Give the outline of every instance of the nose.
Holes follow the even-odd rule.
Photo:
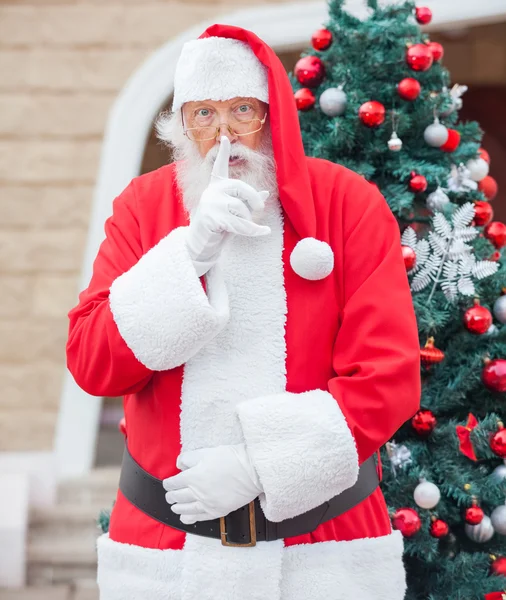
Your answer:
[[[236,141],[237,137],[229,127],[227,123],[225,122],[226,123],[221,123],[219,126],[219,131],[220,129],[218,140],[222,137],[220,136],[226,136],[232,143]]]

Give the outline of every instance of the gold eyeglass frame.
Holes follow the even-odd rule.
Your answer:
[[[244,122],[251,122],[257,120],[260,122],[260,127],[253,131],[245,133],[237,133],[231,128],[230,124],[226,123],[221,123],[215,127],[215,135],[211,137],[198,140],[193,140],[188,134],[189,131],[195,131],[201,129],[211,129],[211,126],[205,127],[197,127],[184,129],[184,135],[192,141],[207,141],[218,138],[220,134],[221,126],[224,124],[226,124],[230,134],[237,137],[244,137],[256,133],[262,129],[265,123],[267,118],[268,113],[267,111],[262,119],[256,118]],[[181,115],[183,126],[184,128],[184,120],[183,111],[181,107]]]

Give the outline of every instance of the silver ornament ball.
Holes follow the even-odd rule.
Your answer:
[[[493,510],[490,517],[492,525],[494,529],[498,534],[502,535],[506,535],[506,505],[500,505]]]
[[[388,142],[388,147],[390,151],[396,152],[400,151],[402,148],[403,143],[402,141],[398,136],[396,132],[393,132]]]
[[[427,197],[426,203],[428,208],[433,212],[440,211],[450,202],[449,198],[439,185],[438,188]]]
[[[466,524],[465,529],[466,535],[473,541],[479,543],[484,543],[489,541],[493,537],[494,533],[494,529],[490,518],[485,515],[482,520],[479,524],[475,525]]]
[[[340,88],[329,88],[322,93],[319,101],[322,112],[326,115],[332,117],[343,114],[346,108],[347,102],[347,97],[345,92]]]
[[[449,133],[447,128],[443,125],[436,119],[433,124],[429,125],[424,132],[424,138],[426,142],[429,146],[438,148],[445,144],[448,139]]]
[[[478,182],[488,175],[489,169],[489,164],[482,158],[478,158],[476,159],[472,159],[467,162],[466,166],[469,171],[469,176],[473,181]]]
[[[502,465],[497,466],[494,470],[491,475],[492,479],[497,483],[499,483],[506,479],[506,464],[502,464]]]
[[[489,328],[485,333],[484,335],[487,336],[493,336],[497,334],[498,332],[498,330],[496,326],[492,323]]]
[[[493,313],[497,320],[502,324],[506,323],[506,295],[502,295],[494,302],[493,309]]]
[[[427,509],[432,509],[437,505],[441,497],[440,489],[433,483],[426,481],[421,481],[414,491],[414,498],[417,505],[422,508]]]

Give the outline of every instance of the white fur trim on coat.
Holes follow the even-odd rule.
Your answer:
[[[326,278],[333,271],[334,265],[334,254],[328,243],[309,237],[301,240],[297,243],[290,256],[290,263],[295,273],[301,277],[308,280],[320,280]]]
[[[176,67],[174,83],[174,90],[173,111],[179,110],[184,103],[191,101],[200,101],[205,100],[223,101],[238,97],[247,97],[256,98],[265,103],[269,102],[267,69],[256,57],[249,45],[242,41],[226,38],[211,37],[189,41],[184,45]]]
[[[185,240],[187,228],[181,227],[171,232],[141,258],[136,265],[115,280],[110,289],[110,307],[119,332],[138,360],[151,370],[160,371],[171,369],[183,364],[219,333],[227,323],[229,316],[228,300],[223,283],[215,285],[212,293],[206,294],[187,250]]]
[[[330,393],[320,389],[298,394],[286,393],[261,397],[240,403],[237,409],[249,454],[265,491],[259,498],[267,519],[276,522],[291,518],[315,508],[353,485],[358,478],[359,464],[355,441],[337,402]]]
[[[255,548],[223,548],[218,541],[190,535],[183,550],[166,550],[148,549],[112,541],[106,534],[98,539],[98,580],[101,600],[351,600],[403,600],[406,590],[405,575],[402,558],[403,538],[398,530],[386,536],[339,542],[328,542],[281,547],[283,541],[259,543]],[[267,560],[276,546],[280,557],[273,561]],[[216,560],[220,565],[220,569],[227,577],[216,577]],[[202,544],[194,548],[193,540],[202,539]],[[201,581],[206,581],[206,587],[196,587]],[[253,569],[252,556],[256,556]],[[256,567],[262,567],[263,572],[259,572]]]

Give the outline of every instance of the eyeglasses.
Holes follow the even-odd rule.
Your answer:
[[[250,135],[261,130],[266,121],[267,112],[262,120],[257,118],[251,120],[239,121],[234,120],[232,123],[223,123],[218,126],[198,127],[185,129],[184,133],[190,140],[198,142],[216,139],[219,137],[221,129],[221,125],[226,124],[231,135],[240,137]]]

